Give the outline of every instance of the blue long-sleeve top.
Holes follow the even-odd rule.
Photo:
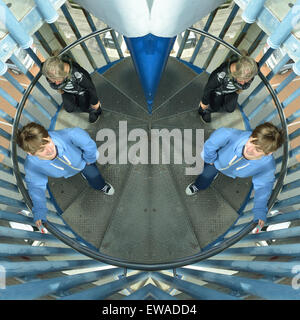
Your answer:
[[[261,220],[266,221],[266,217],[268,210],[267,204],[270,197],[275,179],[275,171],[276,167],[274,158],[272,154],[264,156],[256,160],[248,160],[243,157],[243,148],[250,137],[252,132],[229,128],[220,128],[213,132],[209,138],[205,143],[202,153],[202,157],[206,163],[213,163],[217,170],[218,170],[224,174],[233,178],[240,177],[252,177],[253,188],[255,192],[254,197],[254,206],[252,210],[254,215],[254,221]]]
[[[33,207],[34,221],[41,220],[45,221],[48,210],[46,204],[46,189],[48,181],[48,177],[52,177],[57,178],[61,177],[68,178],[78,173],[83,170],[87,163],[93,163],[97,160],[99,153],[96,144],[85,131],[79,128],[68,128],[57,131],[49,131],[49,135],[53,141],[57,149],[57,157],[52,160],[44,160],[40,159],[36,156],[31,155],[27,155],[24,166],[25,170],[25,179],[30,197],[33,203]]]

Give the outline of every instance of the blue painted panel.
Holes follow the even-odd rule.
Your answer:
[[[97,69],[96,71],[101,74],[102,74],[114,65],[119,62],[123,60],[124,59],[120,59],[115,61],[114,61],[104,66]]]
[[[160,79],[166,65],[169,54],[173,46],[176,37],[170,38],[157,37],[151,34],[149,34],[143,37],[131,38],[124,37],[127,46],[130,51],[135,67],[143,88],[148,106],[148,111],[151,115],[155,94],[159,84]]]

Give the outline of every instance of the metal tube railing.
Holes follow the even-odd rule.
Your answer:
[[[92,249],[67,236],[52,224],[51,222],[47,221],[44,224],[48,231],[63,242],[79,252],[89,257],[105,263],[121,267],[125,267],[137,270],[147,270],[149,271],[175,268],[195,263],[208,258],[217,254],[236,243],[250,232],[255,227],[257,223],[252,221],[245,225],[242,229],[232,236],[204,251],[197,254],[173,261],[169,261],[161,263],[151,264],[146,264],[124,260],[108,256]],[[13,142],[11,146],[13,163],[13,168],[16,176],[18,188],[22,194],[27,205],[31,210],[32,202],[25,188],[23,180],[19,172],[15,139],[18,126],[25,103],[35,85],[41,76],[41,71],[33,80],[27,89],[20,103],[15,119],[13,129]],[[283,180],[285,176],[288,158],[288,144],[285,140],[284,149],[284,155],[282,163],[281,172],[278,179],[269,202],[269,209],[272,207],[282,187]],[[259,76],[267,88],[275,103],[286,138],[287,136],[287,129],[283,112],[279,101],[274,91],[264,76],[259,71]],[[79,44],[91,38],[112,30],[106,27],[105,29],[93,32],[69,45],[60,52],[61,55],[67,52]],[[209,38],[233,51],[240,56],[240,52],[234,47],[220,39],[206,32],[191,27],[189,30]]]
[[[219,39],[223,39],[223,38],[231,25],[233,21],[233,20],[237,13],[239,9],[239,6],[235,4],[226,21],[218,37]],[[210,51],[209,55],[206,60],[203,66],[204,69],[207,69],[208,66],[212,60],[218,48],[221,43],[220,42],[216,42],[213,47]]]
[[[110,59],[102,42],[99,36],[95,36],[95,38],[99,47],[100,50],[107,64],[111,63]],[[92,31],[96,31],[97,29],[90,14],[84,9],[82,7],[82,11]]]
[[[111,268],[113,269],[90,272],[87,272],[83,274],[78,274],[58,277],[51,279],[39,280],[33,281],[26,283],[15,285],[8,286],[4,291],[0,290],[0,300],[31,300],[48,295],[53,293],[58,294],[78,286],[95,281],[97,281],[102,278],[103,280],[108,279],[113,276],[122,274],[123,270],[118,268]]]
[[[80,300],[93,299],[102,300],[136,283],[136,282],[144,280],[148,278],[148,274],[144,272],[139,273],[131,276],[123,277],[119,280],[113,281],[103,285],[100,285],[94,288],[85,290],[85,291],[73,294],[62,298],[62,300]]]
[[[75,35],[77,39],[81,39],[82,37],[72,17],[67,8],[66,4],[63,4],[61,8],[62,11],[68,23]],[[87,58],[91,65],[94,70],[98,67],[97,66],[86,45],[84,42],[80,42],[80,44]]]
[[[249,294],[266,299],[299,299],[300,295],[300,290],[294,290],[291,286],[287,285],[279,284],[273,282],[269,280],[262,281],[257,279],[252,279],[235,275],[235,276],[216,273],[206,271],[202,271],[184,268],[178,269],[178,273],[186,276],[216,284],[245,294]]]
[[[195,284],[191,282],[179,279],[180,278],[172,277],[158,272],[154,272],[150,274],[152,278],[158,281],[160,281],[177,289],[183,292],[196,299],[203,300],[209,299],[214,300],[237,300],[239,299],[231,295],[225,293],[221,293],[216,290],[204,287],[205,286]]]
[[[203,35],[202,35],[197,43],[197,44],[195,48],[192,56],[189,62],[193,64],[197,56],[205,38]],[[209,29],[217,13],[218,9],[215,9],[209,16],[203,29],[203,31],[207,32]]]
[[[173,261],[154,264],[145,264],[114,258],[91,249],[75,240],[67,236],[48,221],[44,223],[48,231],[63,242],[79,252],[92,258],[112,265],[138,270],[161,270],[180,267],[188,264],[192,264],[208,258],[219,253],[237,242],[250,232],[256,226],[256,222],[250,222],[241,230],[229,238],[217,244],[205,251],[198,254]],[[13,135],[12,152],[13,166],[19,189],[22,194],[27,205],[31,209],[32,203],[19,173],[18,163],[16,158],[17,154],[15,139],[19,121],[26,101],[31,91],[41,76],[41,71],[33,80],[27,89],[22,99],[17,112],[14,123],[12,137]],[[286,173],[286,164],[288,159],[287,154],[288,146],[286,141],[284,148],[284,153],[286,156],[283,161],[282,170],[272,194],[271,200],[269,203],[269,209],[273,204],[282,187],[282,182]],[[259,76],[266,86],[274,100],[282,123],[282,127],[287,131],[283,113],[279,102],[275,93],[263,75],[259,72]],[[60,55],[64,54],[79,44],[91,38],[112,30],[107,28],[102,30],[96,31],[76,41],[65,48],[61,51]],[[193,28],[189,30],[209,38],[226,47],[235,53],[240,55],[239,51],[229,44],[218,38],[203,31]]]
[[[236,291],[229,293],[230,297],[236,293],[252,294],[269,299],[282,299],[286,297],[290,299],[295,297],[299,299],[299,294],[295,296],[293,293],[297,294],[297,290],[286,290],[287,286],[278,285],[267,281],[264,283],[265,279],[260,279],[255,282],[250,282],[246,279],[241,277],[231,276],[232,282],[227,282],[228,277],[221,279],[219,278],[217,282],[213,282],[214,273],[210,279],[208,276],[202,277],[199,273],[191,274],[185,273],[189,281],[192,281],[193,277],[199,280],[202,279],[208,281],[207,287],[211,283],[217,283],[225,288],[228,293],[228,287]],[[299,259],[300,253],[299,244],[295,243],[282,245],[277,243],[274,245],[263,247],[243,247],[223,249],[217,255],[213,253],[217,257],[225,257],[225,259],[230,259],[234,256],[241,260],[241,256],[247,256],[247,259],[255,258],[255,256],[267,256],[267,260],[274,256],[280,256]],[[28,245],[8,244],[0,244],[0,256],[5,258],[10,256],[19,257],[23,255],[27,256],[50,255],[74,255],[79,257],[83,257],[79,252],[72,249],[73,248],[51,247],[32,247]],[[52,285],[57,285],[58,291],[43,291],[44,294],[54,293],[55,294],[59,294],[59,290],[66,290],[71,287],[60,287],[59,282],[55,282],[53,278],[51,284],[41,281],[39,281],[37,286],[33,288],[29,286],[14,286],[7,291],[8,295],[10,295],[11,299],[17,299],[21,297],[27,298],[27,292],[31,293],[31,290],[40,289],[38,286]],[[294,221],[299,220],[299,212],[284,212],[283,214],[268,218],[267,225],[288,221]],[[272,208],[282,208],[286,211],[290,209],[286,207],[291,205],[300,203],[300,196],[284,200],[282,200],[275,204]],[[196,295],[202,291],[203,287],[195,288],[196,292],[189,286],[185,286],[183,285],[181,289],[178,285],[176,288],[187,294],[196,298],[204,299],[208,296],[205,294],[201,297]],[[29,223],[30,218],[23,220],[19,220],[18,217],[10,218],[10,214],[9,212],[1,217],[1,212],[0,214],[0,218],[4,220],[8,219],[10,221],[18,221],[33,225],[33,221]],[[299,110],[286,119],[286,123],[290,123],[299,117]],[[249,223],[244,223],[230,229],[235,233],[242,230]],[[174,279],[182,284],[183,280],[179,279],[180,275],[174,274],[173,278],[169,279],[171,287],[175,287],[174,283],[172,282]],[[279,239],[285,240],[285,235],[280,234],[281,230],[271,233],[272,241],[278,233],[279,235]],[[0,110],[0,115],[12,124],[12,118]],[[299,137],[299,129],[288,136],[290,140]],[[245,240],[249,241],[248,245],[252,245],[253,241],[259,241],[263,239],[263,237],[258,238],[253,238]],[[250,276],[253,274],[265,274],[259,269],[248,271],[251,272]],[[287,106],[293,98],[289,97],[282,104],[283,108]],[[284,156],[276,159],[276,163],[280,163],[285,160]],[[265,79],[270,80],[270,75],[278,72],[274,69]],[[297,153],[297,148],[288,154],[291,157]],[[3,205],[7,199],[7,204],[15,205],[13,203],[8,201],[9,197],[3,201]],[[259,284],[266,285],[266,294],[263,294],[264,288]],[[7,135],[3,135],[1,130],[0,134],[8,139],[11,137]],[[42,296],[40,290],[35,297],[39,297]],[[277,176],[282,178],[282,166],[281,171]],[[292,231],[293,236],[298,237],[296,232]],[[288,173],[294,170],[292,167],[288,169]],[[245,214],[250,218],[251,214],[250,212]],[[100,280],[96,278],[89,278],[89,280]],[[232,285],[233,281],[237,282],[235,286]],[[10,152],[7,152],[7,157],[10,157]],[[217,299],[212,294],[211,299]],[[100,297],[96,295],[91,296],[94,298]],[[6,297],[6,292],[3,291],[3,295]],[[126,288],[125,284],[124,286],[120,286],[120,288]],[[17,238],[16,241],[20,240],[23,238]],[[15,212],[11,214],[18,216]],[[257,286],[259,287],[257,291],[255,290]],[[204,39],[203,34],[200,38]],[[262,81],[262,87],[265,85]],[[287,241],[290,241],[287,235]],[[241,243],[241,245],[245,245],[245,243]],[[177,271],[181,273],[181,269]],[[239,288],[238,284],[242,284]],[[248,287],[248,291],[244,289]],[[83,298],[86,294],[82,294]],[[281,190],[284,191],[284,186]],[[29,233],[26,234],[30,237]],[[196,296],[193,296],[194,292]],[[33,235],[37,233],[32,233]]]

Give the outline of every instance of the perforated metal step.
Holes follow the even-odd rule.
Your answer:
[[[51,179],[51,189],[59,205],[65,209],[63,217],[77,233],[103,253],[132,261],[150,263],[163,262],[197,253],[224,233],[237,218],[236,210],[240,207],[250,187],[249,179],[233,179],[222,177],[217,178],[210,188],[192,197],[185,196],[185,187],[197,177],[185,175],[186,164],[116,164],[98,165],[106,180],[113,184],[116,192],[112,198],[88,187],[85,181],[79,177],[68,179]],[[199,75],[176,59],[170,57],[164,73],[154,102],[153,115],[147,114],[147,108],[142,89],[130,58],[126,58],[102,75],[94,74],[93,79],[97,87],[104,111],[99,122],[94,125],[87,124],[87,114],[67,114],[63,110],[59,115],[56,129],[77,125],[87,130],[94,140],[99,129],[108,128],[114,130],[118,138],[119,121],[127,121],[128,132],[133,129],[142,129],[150,136],[150,129],[192,129],[203,129],[206,139],[215,128],[223,126],[243,128],[242,118],[239,111],[229,114],[213,114],[213,121],[209,127],[201,122],[197,113],[197,109],[207,77],[204,73]],[[130,141],[128,148],[135,143]],[[174,146],[171,142],[171,152]]]

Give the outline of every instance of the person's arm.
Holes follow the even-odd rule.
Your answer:
[[[67,131],[70,139],[73,144],[81,149],[83,153],[83,159],[89,164],[96,162],[97,158],[98,158],[99,154],[95,141],[91,139],[88,133],[84,130],[80,128],[72,128]]]
[[[32,211],[34,216],[34,221],[37,227],[41,226],[42,222],[47,220],[46,216],[48,211],[46,203],[46,188],[48,180],[48,177],[36,171],[30,170],[25,168],[26,175],[25,177],[25,181],[27,185],[29,195],[32,201],[33,205]]]
[[[85,70],[81,67],[82,75],[82,76],[79,83],[80,83],[80,86],[86,90],[89,94],[91,106],[92,108],[97,109],[102,106],[101,105],[100,100],[99,100],[95,86],[92,81],[87,71]]]
[[[213,132],[209,138],[205,143],[201,155],[204,161],[207,163],[213,164],[217,158],[218,156],[218,150],[230,142],[231,132],[232,134],[232,129],[228,128],[219,128]]]
[[[218,79],[218,70],[214,70],[209,77],[208,81],[204,89],[202,98],[199,105],[200,106],[204,109],[207,108],[210,102],[210,97],[213,92],[220,86],[220,83]]]
[[[252,211],[254,216],[253,220],[258,222],[261,227],[263,226],[267,219],[266,215],[268,211],[268,202],[271,195],[275,179],[275,168],[272,166],[262,168],[259,174],[253,176],[252,180],[254,191],[254,205]]]

